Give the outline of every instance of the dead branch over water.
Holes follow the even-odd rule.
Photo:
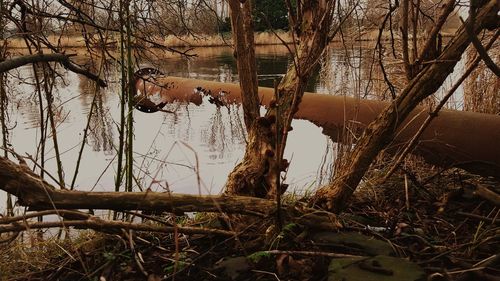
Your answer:
[[[26,167],[16,164],[2,157],[0,161],[0,189],[17,196],[21,204],[37,210],[56,209],[106,209],[119,211],[130,210],[164,211],[177,213],[203,211],[204,212],[216,212],[239,213],[264,216],[273,212],[275,203],[271,201],[257,198],[238,196],[215,196],[211,195],[199,196],[194,195],[147,192],[93,192],[58,190],[40,178]]]
[[[7,60],[0,62],[0,73],[6,72],[13,69],[20,67],[27,64],[42,62],[59,62],[65,67],[71,71],[76,73],[81,74],[92,80],[96,81],[101,87],[106,87],[107,83],[96,75],[78,66],[70,60],[68,55],[54,53],[56,54],[40,54],[28,55],[17,57]]]
[[[94,217],[89,217],[88,219],[80,220],[49,221],[47,222],[19,222],[3,225],[0,219],[0,233],[11,232],[16,232],[34,229],[39,229],[67,227],[72,227],[86,229],[90,229],[107,232],[119,231],[121,229],[140,231],[144,231],[162,233],[172,233],[176,232],[187,234],[212,234],[226,236],[233,236],[237,234],[235,232],[216,229],[211,229],[195,227],[167,226],[162,226],[147,224],[118,221],[110,221]],[[19,221],[23,221],[22,217]]]

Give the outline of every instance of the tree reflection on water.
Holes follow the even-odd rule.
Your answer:
[[[199,106],[191,104],[167,104],[165,109],[176,114],[158,112],[153,114],[134,112],[134,151],[136,170],[136,182],[143,188],[188,193],[198,193],[200,179],[201,191],[205,193],[219,193],[225,182],[227,175],[242,156],[245,145],[245,134],[240,106],[218,107],[206,101]],[[95,84],[84,77],[57,68],[63,79],[57,79],[53,93],[55,107],[63,118],[56,119],[58,134],[61,143],[62,161],[72,167],[77,158],[91,106],[96,103],[90,119],[87,143],[83,152],[81,168],[78,175],[76,189],[113,190],[114,183],[119,117],[119,74],[112,65],[104,68],[110,85],[104,89],[96,89]],[[389,99],[390,95],[372,49],[360,45],[349,49],[332,45],[326,52],[320,67],[308,87],[308,91],[319,92],[363,98]],[[292,188],[299,191],[328,182],[335,169],[335,159],[351,147],[332,142],[319,128],[306,121],[294,119],[285,157],[292,160],[286,179]],[[9,101],[11,142],[18,153],[35,154],[39,122],[38,105],[32,97],[34,92],[32,68],[24,67],[8,74],[6,85],[14,94]],[[237,82],[236,64],[230,47],[211,47],[196,49],[198,56],[190,59],[168,54],[153,61],[143,61],[141,65],[151,65],[159,68],[168,75],[225,82]],[[291,62],[287,48],[280,46],[261,46],[257,50],[259,85],[272,87],[275,79],[280,79]],[[395,86],[399,86],[400,69],[396,64],[386,63],[386,70]],[[46,170],[56,171],[51,147],[46,152]],[[79,57],[80,62],[95,70],[98,62]],[[66,178],[72,178],[73,172],[71,168],[66,170]],[[352,134],[344,132],[345,138],[354,138]],[[0,199],[0,208],[6,202]]]

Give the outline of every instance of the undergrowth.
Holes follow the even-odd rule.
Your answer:
[[[332,259],[323,253],[366,255],[363,251],[349,244],[335,245],[319,243],[316,237],[325,233],[334,236],[343,233],[358,233],[389,244],[394,251],[392,255],[405,258],[421,266],[430,280],[489,280],[498,274],[499,231],[498,222],[499,209],[490,201],[476,193],[477,186],[486,186],[497,191],[500,187],[493,179],[479,177],[454,169],[442,172],[428,168],[417,170],[416,166],[394,175],[386,182],[375,186],[377,175],[382,175],[384,171],[375,169],[360,191],[356,192],[349,208],[339,217],[344,226],[337,232],[327,231],[285,222],[282,231],[276,230],[274,218],[261,219],[239,215],[203,214],[177,217],[175,221],[185,226],[200,226],[233,230],[238,233],[238,237],[222,237],[198,234],[189,235],[157,234],[143,232],[99,233],[91,231],[73,230],[64,238],[41,236],[35,231],[25,232],[12,242],[1,244],[0,265],[0,280],[225,280],[289,280],[326,280],[328,276],[328,264]],[[287,204],[296,204],[306,200],[302,197],[292,195],[285,198]]]

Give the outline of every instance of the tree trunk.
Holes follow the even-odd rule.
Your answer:
[[[378,118],[367,127],[352,153],[347,156],[350,160],[342,169],[336,178],[328,185],[319,189],[312,199],[312,203],[335,212],[340,212],[358,185],[367,170],[379,152],[385,148],[394,138],[394,133],[408,115],[421,101],[435,92],[450,74],[471,41],[463,25],[435,63],[427,66],[409,83],[398,98],[381,113]],[[498,28],[498,9],[497,0],[491,0],[479,9],[474,23],[474,31],[475,35],[485,28]],[[469,24],[469,18],[465,24]]]
[[[265,197],[268,188],[259,184],[264,182],[263,176],[266,172],[266,159],[265,152],[268,148],[270,140],[269,136],[270,132],[269,128],[263,126],[262,122],[257,122],[260,116],[260,111],[257,87],[257,72],[255,54],[254,34],[252,20],[252,1],[249,0],[242,3],[238,0],[229,0],[233,42],[235,51],[234,52],[237,59],[237,66],[242,96],[242,103],[244,111],[244,120],[247,131],[247,144],[245,154],[242,162],[236,166],[234,170],[230,175],[226,185],[226,193],[261,197]]]
[[[297,110],[305,90],[306,83],[331,37],[330,31],[332,25],[334,6],[335,1],[309,1],[297,3],[301,25],[291,24],[298,29],[293,30],[298,39],[298,43],[295,47],[294,62],[289,68],[286,74],[277,87],[277,97],[271,105],[263,118],[258,113],[258,100],[256,79],[248,79],[255,71],[255,59],[253,54],[254,42],[246,41],[247,46],[242,46],[241,42],[246,38],[253,38],[253,30],[249,28],[252,16],[245,9],[250,5],[248,0],[242,4],[236,0],[231,0],[230,3],[233,32],[233,38],[236,50],[245,121],[248,134],[247,144],[243,161],[230,173],[226,186],[226,193],[270,198],[274,198],[278,190],[284,192],[284,186],[278,186],[280,173],[287,168],[287,163],[282,157],[288,133],[293,115]],[[253,59],[253,64],[249,61]],[[253,91],[248,91],[249,87]]]

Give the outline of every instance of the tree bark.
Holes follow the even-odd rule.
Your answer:
[[[292,28],[298,39],[294,56],[294,62],[288,69],[286,74],[277,87],[278,97],[272,103],[264,117],[255,112],[254,105],[259,106],[256,80],[248,79],[255,71],[255,64],[251,64],[249,60],[255,61],[253,53],[253,42],[246,41],[247,46],[241,46],[242,38],[253,38],[253,31],[249,28],[252,16],[244,12],[246,5],[250,5],[248,0],[243,5],[236,0],[230,0],[230,4],[233,30],[233,38],[236,48],[243,106],[248,137],[244,158],[229,175],[226,185],[226,193],[270,198],[274,198],[278,192],[284,192],[284,186],[278,186],[280,173],[287,168],[287,163],[282,157],[290,124],[304,93],[307,81],[329,41],[332,25],[335,0],[297,2],[301,24]],[[248,116],[254,119],[247,122]],[[241,57],[241,51],[246,55]],[[248,87],[253,90],[248,92]],[[252,51],[244,50],[246,48]],[[239,67],[243,65],[248,67]]]
[[[230,13],[235,56],[237,60],[237,65],[243,110],[245,126],[247,131],[247,143],[243,160],[240,164],[238,164],[228,178],[226,185],[226,194],[234,194],[261,197],[265,197],[268,189],[264,180],[264,174],[266,174],[268,165],[268,157],[265,152],[270,149],[271,135],[270,127],[262,122],[257,122],[260,117],[260,109],[258,96],[257,73],[255,54],[254,33],[252,21],[252,1],[248,0],[242,3],[238,0],[228,0]]]
[[[242,91],[242,102],[244,109],[244,121],[247,128],[252,128],[253,124],[260,115],[259,108],[257,74],[255,55],[255,50],[254,35],[252,19],[252,1],[248,0],[242,4],[239,0],[230,0],[229,3],[231,14],[232,35],[234,46],[241,91]]]
[[[101,221],[97,218],[85,217],[85,214],[69,211],[73,209],[103,209],[119,211],[134,210],[142,210],[159,212],[163,211],[175,213],[194,212],[221,212],[250,215],[262,218],[267,218],[276,212],[276,205],[274,201],[254,197],[232,196],[225,195],[219,196],[203,196],[150,192],[92,192],[61,190],[57,190],[33,172],[24,164],[18,165],[5,158],[0,157],[0,189],[16,196],[20,205],[27,206],[32,210],[55,210],[54,212],[63,217],[72,220],[69,225],[100,230],[104,226],[115,228],[127,228],[148,231],[170,231],[166,228],[145,228],[124,223],[109,221]],[[290,221],[314,228],[330,230],[337,229],[342,226],[334,214],[326,212],[317,212],[298,202],[297,204],[285,206],[285,214]],[[25,230],[30,227],[12,225],[17,218],[8,218],[0,220],[0,224],[11,223],[10,226],[0,227],[0,232]],[[57,222],[53,224],[30,224],[37,228],[64,226]],[[211,230],[225,235],[230,233],[225,231]],[[49,214],[43,212],[37,214]]]
[[[373,161],[380,151],[384,149],[394,138],[394,134],[398,128],[409,114],[422,100],[431,95],[441,86],[453,69],[472,40],[462,25],[455,36],[434,64],[428,65],[409,83],[398,98],[381,113],[378,118],[367,127],[352,153],[347,156],[350,160],[342,169],[336,178],[328,185],[319,189],[312,199],[311,203],[339,213],[343,208]],[[469,18],[465,24],[473,24],[475,34],[486,28],[498,28],[498,9],[497,0],[491,0],[478,10],[475,22],[471,23]]]
[[[35,210],[60,209],[106,209],[119,211],[130,210],[164,211],[177,213],[201,211],[206,212],[220,212],[250,214],[264,217],[275,211],[274,203],[265,199],[237,196],[203,196],[150,192],[90,192],[80,191],[58,190],[35,174],[25,165],[18,165],[5,158],[0,157],[0,189],[16,196],[20,204]]]

